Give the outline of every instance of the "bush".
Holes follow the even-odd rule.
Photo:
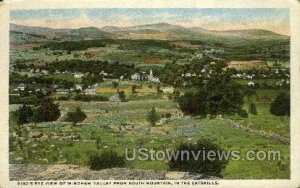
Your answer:
[[[240,117],[244,118],[248,118],[248,114],[246,110],[242,109],[241,109],[237,111],[237,113]]]
[[[249,106],[249,113],[254,114],[252,115],[257,115],[257,109],[256,105],[252,102]]]
[[[119,84],[120,83],[116,81],[112,81],[112,84],[114,88],[117,88]]]
[[[87,117],[85,113],[84,113],[78,106],[74,112],[68,112],[67,115],[67,120],[65,121],[71,122],[75,125],[79,122],[81,122]]]
[[[115,151],[107,150],[109,151],[105,151],[100,154],[95,154],[91,156],[88,162],[88,166],[93,170],[99,170],[108,168],[119,167],[123,167],[125,166],[125,162],[124,157],[118,156],[118,155]]]
[[[174,153],[179,152],[179,156],[176,161],[174,154],[168,164],[170,169],[170,170],[179,171],[185,171],[204,174],[208,175],[217,176],[221,176],[221,173],[224,168],[225,170],[226,164],[227,166],[228,161],[224,159],[218,158],[218,153],[225,152],[221,147],[211,141],[211,140],[206,139],[200,140],[195,144],[181,144]],[[212,151],[216,154],[215,156],[215,160],[209,160],[208,155],[208,151]],[[189,160],[187,157],[181,158],[181,152],[185,153],[188,152],[189,158]],[[192,156],[197,156],[198,152],[200,153],[200,154],[198,158]],[[185,156],[187,155],[182,155]]]
[[[118,94],[118,96],[121,102],[127,102],[125,92],[123,91],[119,91]]]
[[[149,113],[148,114],[147,119],[149,123],[151,123],[152,126],[154,126],[156,122],[160,119],[156,112],[155,108],[153,107]]]
[[[275,100],[271,103],[271,105],[270,112],[275,115],[278,116],[285,116],[285,115],[289,116],[290,114],[290,95],[288,93],[284,93],[282,92],[280,93],[279,93]]]

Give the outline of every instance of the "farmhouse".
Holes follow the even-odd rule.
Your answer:
[[[77,90],[82,91],[83,89],[82,88],[82,84],[76,84],[75,86],[75,90]]]
[[[80,78],[84,76],[85,75],[79,72],[75,72],[74,75],[75,78]]]
[[[140,73],[133,73],[135,74],[131,75],[131,80],[143,80],[143,75]]]
[[[255,83],[252,81],[250,81],[250,83],[249,81],[247,85],[251,87],[255,86]]]

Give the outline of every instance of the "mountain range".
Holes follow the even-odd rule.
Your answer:
[[[289,38],[289,36],[277,34],[277,33],[267,30],[256,29],[240,30],[229,30],[223,31],[209,30],[198,27],[190,28],[185,27],[177,25],[173,25],[168,23],[159,23],[155,24],[150,24],[127,27],[106,26],[101,28],[93,27],[85,27],[77,29],[56,29],[45,27],[37,27],[18,25],[14,24],[10,24],[10,31],[19,32],[27,34],[41,35],[47,37],[60,37],[74,39],[78,40],[81,39],[145,39],[168,40],[177,40],[181,39],[190,40],[205,39],[209,38],[214,39],[222,38],[231,39],[284,39]]]

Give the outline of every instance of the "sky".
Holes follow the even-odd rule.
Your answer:
[[[148,9],[132,9],[47,9],[25,10],[12,10],[10,13],[10,22],[21,25],[32,26],[38,26],[56,28],[73,28],[88,27],[92,26],[96,27],[113,26],[124,27],[147,24],[160,23],[164,22],[187,27],[201,27],[205,29],[216,30],[228,30],[251,29],[266,29],[278,33],[288,35],[290,34],[290,30],[289,9],[270,9],[256,8],[246,9],[242,8],[230,9],[226,8],[218,9],[214,8],[196,9],[189,8],[183,9]]]

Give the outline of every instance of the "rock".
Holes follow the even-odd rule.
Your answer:
[[[165,178],[169,180],[173,180],[184,179],[184,177],[188,174],[185,172],[179,172],[175,171],[173,172],[168,172],[165,174]]]
[[[178,172],[147,170],[136,169],[120,168],[115,168],[105,169],[97,171],[91,170],[86,166],[70,165],[45,165],[29,164],[25,165],[21,164],[11,164],[9,168],[10,172],[10,180],[13,181],[39,180],[169,180],[192,179],[218,179],[215,177],[208,176],[201,174],[192,174],[188,172]],[[62,164],[66,161],[61,161]]]

